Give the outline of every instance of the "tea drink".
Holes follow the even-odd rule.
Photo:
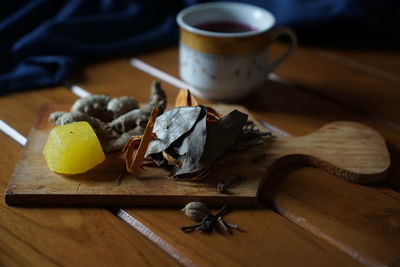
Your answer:
[[[254,31],[258,29],[250,25],[239,22],[233,21],[224,21],[220,20],[222,21],[215,21],[207,22],[195,25],[193,26],[196,28],[202,30],[214,32],[225,33],[240,33]]]

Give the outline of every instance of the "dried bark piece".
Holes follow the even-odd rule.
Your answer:
[[[142,139],[142,136],[132,136],[125,145],[122,150],[122,152],[125,152],[126,165],[126,169],[128,169],[128,163],[129,161],[129,165],[133,161],[136,155],[137,151],[138,148]]]
[[[211,123],[216,122],[223,117],[223,116],[219,114],[216,110],[211,107],[207,106],[206,109],[207,107],[207,123]]]
[[[155,167],[157,166],[156,162],[153,161],[155,160],[149,159],[144,159],[141,165],[141,167],[146,166],[151,166]]]
[[[198,106],[199,104],[196,99],[190,92],[189,90],[180,90],[176,98],[175,105],[175,107],[181,107],[194,106]]]
[[[127,143],[125,147],[123,148],[123,152],[126,152],[126,156],[129,154],[130,161],[134,161],[133,160],[136,154],[141,141],[143,136],[133,136],[132,139],[131,143]],[[148,159],[144,158],[141,164],[141,166],[152,166],[156,165],[156,162],[152,159]],[[154,136],[153,134],[153,138],[156,138],[155,134]]]
[[[173,165],[179,168],[181,168],[182,164],[182,162],[181,162],[175,158],[173,157],[165,151],[162,151],[163,158],[171,165]]]
[[[131,136],[124,146],[123,145],[122,152],[126,152],[128,150],[132,148],[130,147],[138,147],[141,141],[143,136],[142,135],[138,136]]]
[[[177,107],[198,106],[199,104],[195,97],[193,96],[189,90],[180,90],[176,98],[175,105],[175,107]],[[222,116],[214,109],[208,106],[206,106],[207,110],[207,122],[210,123],[215,122],[222,118]]]
[[[152,131],[158,114],[158,109],[154,108],[151,113],[146,127],[138,148],[137,151],[133,145],[129,143],[135,143],[134,139],[130,140],[127,145],[124,149],[122,149],[126,151],[126,167],[127,171],[135,176],[137,176],[140,167],[142,163],[149,144],[151,140],[155,137]]]

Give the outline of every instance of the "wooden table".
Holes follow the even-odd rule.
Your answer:
[[[275,72],[278,78],[267,82],[263,88],[239,103],[250,109],[253,115],[295,136],[306,134],[329,122],[337,120],[352,120],[364,123],[379,131],[388,142],[393,162],[392,172],[384,183],[374,186],[363,186],[349,183],[314,168],[294,165],[275,172],[266,183],[259,205],[256,209],[238,209],[226,216],[227,221],[240,225],[246,231],[228,235],[207,235],[197,232],[190,234],[182,233],[178,227],[192,223],[179,209],[127,207],[110,208],[20,208],[7,206],[4,202],[4,189],[12,172],[22,147],[7,135],[0,133],[0,186],[3,198],[0,211],[0,266],[40,266],[51,265],[86,266],[180,265],[257,266],[400,266],[400,167],[400,55],[396,52],[338,49],[303,46]],[[131,95],[143,102],[147,100],[149,84],[155,77],[131,66],[127,57],[95,62],[80,67],[67,81],[93,93],[114,96]],[[3,96],[0,99],[0,119],[26,137],[43,102],[72,104],[77,98],[65,85]],[[156,51],[134,55],[136,59],[178,78],[178,54],[176,46]],[[178,89],[163,81],[169,98],[173,99]],[[277,45],[271,52],[277,56],[285,45]]]

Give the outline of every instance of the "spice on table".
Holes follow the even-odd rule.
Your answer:
[[[225,183],[222,181],[217,184],[217,189],[219,193],[228,193],[227,190],[235,186],[242,180],[246,178],[247,177],[240,175],[238,175],[230,181],[226,183]]]
[[[209,210],[206,204],[205,204],[201,202],[191,202],[187,204],[181,211],[184,211],[187,216],[191,219],[195,221],[200,221],[206,216],[209,214]]]
[[[262,131],[256,127],[255,123],[251,121],[247,121],[245,126],[243,128],[241,133],[238,137],[236,141],[235,145],[233,149],[235,151],[242,151],[247,150],[254,146],[262,144],[269,140],[273,138],[271,132],[266,132]]]
[[[138,148],[136,150],[135,142],[131,143],[129,141],[125,147],[124,147],[123,151],[126,152],[126,170],[136,176],[142,163],[149,144],[151,140],[155,137],[152,132],[154,125],[156,119],[158,114],[158,109],[154,108],[151,113],[146,127]],[[137,140],[134,136],[133,140]]]
[[[221,226],[227,233],[231,234],[231,231],[229,227],[224,221],[222,218],[223,217],[218,217],[217,220],[218,222]]]
[[[228,211],[228,207],[225,205],[214,215],[205,210],[206,205],[200,202],[191,202],[185,206],[184,210],[190,210],[189,217],[196,221],[201,221],[194,225],[181,227],[181,230],[186,233],[189,233],[195,231],[201,231],[205,233],[212,233],[214,230],[218,232],[222,233],[221,228],[228,234],[232,234],[231,228],[232,229],[240,230],[239,229],[238,225],[226,223],[223,219],[223,217]],[[192,206],[198,208],[196,209],[186,209],[187,206]],[[194,213],[193,210],[197,210]]]

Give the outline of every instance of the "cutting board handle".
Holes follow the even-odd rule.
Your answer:
[[[390,167],[390,156],[384,139],[381,135],[371,128],[360,123],[344,121],[338,121],[326,125],[314,132],[305,136],[297,137],[279,137],[266,144],[264,150],[266,155],[264,164],[266,164],[267,172],[264,178],[275,169],[284,165],[295,162],[315,166],[327,172],[351,182],[361,184],[370,184],[382,181],[386,176]]]

